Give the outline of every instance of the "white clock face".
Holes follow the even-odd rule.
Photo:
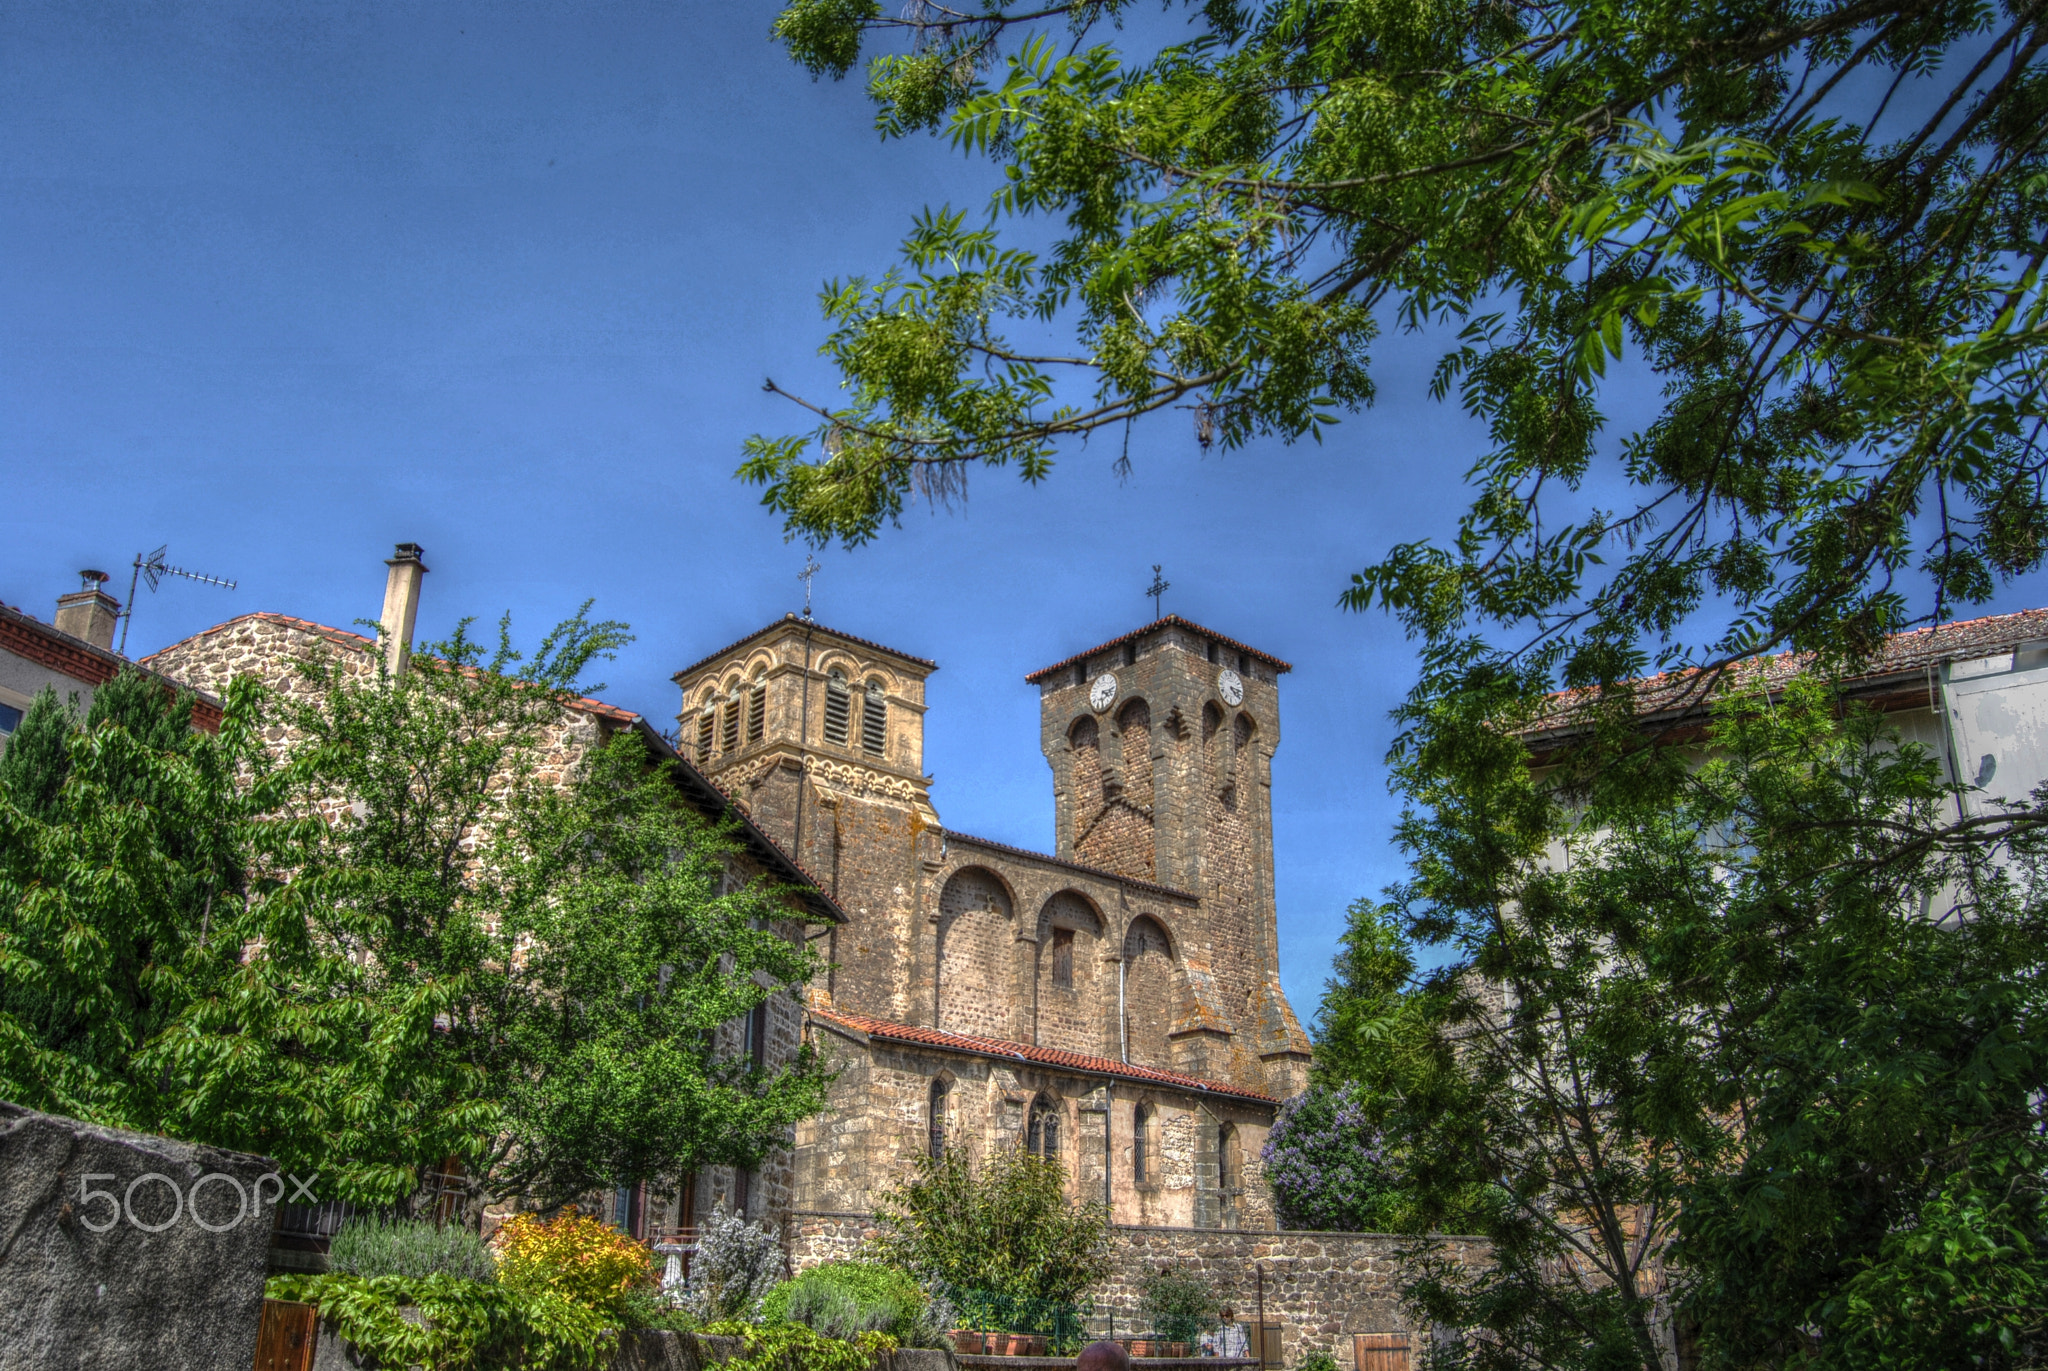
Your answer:
[[[1098,712],[1106,710],[1116,698],[1118,687],[1117,680],[1113,674],[1105,672],[1095,678],[1090,684],[1089,699],[1092,707]]]
[[[1238,706],[1243,700],[1243,683],[1237,672],[1226,667],[1220,674],[1218,680],[1218,691],[1224,701],[1232,707]]]

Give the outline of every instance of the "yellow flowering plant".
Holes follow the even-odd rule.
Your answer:
[[[493,1238],[500,1284],[515,1290],[554,1293],[589,1309],[616,1313],[631,1290],[649,1285],[655,1280],[650,1249],[616,1229],[586,1215],[569,1210],[548,1221],[531,1214],[516,1215],[502,1223]]]

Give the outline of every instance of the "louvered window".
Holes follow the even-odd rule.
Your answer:
[[[757,681],[751,688],[749,694],[746,733],[749,742],[758,742],[763,738],[765,730],[766,684]]]
[[[862,715],[862,748],[869,753],[882,756],[886,749],[886,703],[880,682],[870,682],[864,692]]]
[[[714,746],[715,724],[714,712],[708,709],[698,718],[697,737],[697,752],[699,764],[708,763],[711,758]]]
[[[827,679],[825,721],[825,738],[828,743],[845,746],[848,739],[850,704],[850,692],[845,678],[835,672]]]
[[[740,706],[736,691],[735,696],[727,700],[723,707],[721,738],[722,750],[729,752],[737,750],[740,739]]]

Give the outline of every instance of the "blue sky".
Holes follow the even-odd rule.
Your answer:
[[[804,553],[731,477],[747,434],[803,427],[761,379],[826,394],[815,293],[824,278],[880,269],[921,205],[984,203],[991,177],[935,140],[880,144],[858,84],[812,83],[766,40],[773,3],[264,3],[7,6],[0,19],[0,599],[45,617],[81,566],[124,573],[133,554],[167,542],[173,562],[241,582],[234,593],[172,580],[138,607],[129,648],[136,656],[243,611],[276,610],[343,626],[376,614],[391,543],[416,540],[428,550],[422,633],[509,609],[529,640],[588,596],[640,637],[604,674],[606,698],[666,721],[676,712],[671,672],[799,604]],[[1135,431],[1129,480],[1115,479],[1110,445],[1068,452],[1045,487],[977,473],[964,508],[914,513],[873,547],[822,553],[816,608],[822,622],[937,660],[926,744],[936,803],[949,826],[1033,848],[1050,843],[1050,774],[1037,750],[1036,695],[1023,674],[1149,620],[1151,564],[1165,565],[1166,608],[1289,659],[1274,788],[1284,982],[1304,1017],[1313,1008],[1348,903],[1399,876],[1382,760],[1413,655],[1391,622],[1334,607],[1348,576],[1394,542],[1449,530],[1482,433],[1424,393],[1434,348],[1396,336],[1376,356],[1381,402],[1322,443],[1201,456],[1180,413]]]

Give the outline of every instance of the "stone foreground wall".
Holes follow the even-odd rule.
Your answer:
[[[1388,1235],[1289,1231],[1261,1231],[1119,1226],[1114,1230],[1114,1275],[1094,1297],[1100,1332],[1143,1331],[1138,1294],[1144,1277],[1164,1265],[1179,1264],[1206,1277],[1242,1322],[1251,1323],[1259,1309],[1259,1269],[1264,1271],[1264,1310],[1267,1323],[1280,1323],[1284,1363],[1291,1367],[1310,1351],[1330,1352],[1341,1368],[1351,1368],[1353,1333],[1416,1331],[1399,1304],[1399,1252],[1415,1240]],[[793,1271],[824,1262],[868,1257],[878,1230],[870,1214],[799,1212],[790,1217],[785,1236]],[[1474,1238],[1442,1238],[1436,1242],[1462,1262],[1479,1263],[1486,1259],[1485,1243]]]
[[[108,1371],[249,1371],[257,1342],[272,1216],[264,1206],[283,1190],[268,1159],[97,1126],[0,1103],[0,1371],[39,1371],[66,1366]]]

